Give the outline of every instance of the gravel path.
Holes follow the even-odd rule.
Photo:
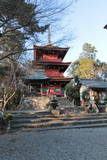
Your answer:
[[[0,160],[102,160],[107,160],[107,128],[96,128],[92,129],[78,129],[72,130],[74,129],[54,130],[42,131],[38,132],[35,130],[28,132],[23,131],[25,132],[20,131],[20,132],[2,135],[0,135]]]

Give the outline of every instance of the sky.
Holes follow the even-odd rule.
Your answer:
[[[96,58],[103,62],[107,62],[107,30],[103,28],[107,23],[107,0],[79,0],[71,7],[73,7],[73,11],[71,14],[67,15],[69,20],[70,26],[72,26],[72,29],[74,37],[75,37],[74,40],[72,40],[68,42],[68,45],[70,48],[66,55],[64,59],[65,62],[72,62],[79,58],[79,56],[82,51],[82,47],[84,43],[89,43],[96,47],[97,51],[98,51],[97,54]]]

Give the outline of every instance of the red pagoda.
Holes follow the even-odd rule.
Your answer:
[[[66,63],[62,62],[69,48],[63,48],[57,47],[50,45],[46,45],[48,46],[34,46],[34,55],[33,66],[36,72],[36,77],[32,78],[31,77],[30,81],[34,87],[37,95],[49,96],[54,95],[59,96],[63,96],[64,94],[64,89],[65,85],[71,80],[69,78],[65,78],[63,75],[64,71],[66,70],[70,63]],[[32,82],[31,80],[32,79]]]
[[[50,44],[46,46],[34,46],[34,52],[33,69],[33,74],[27,75],[25,78],[25,83],[34,87],[30,87],[32,88],[33,95],[40,96],[49,96],[53,95],[60,96],[64,96],[64,90],[65,86],[70,80],[70,78],[65,78],[63,75],[63,74],[69,65],[70,63],[71,62],[67,63],[63,62],[63,58],[64,58],[69,48],[62,48],[53,46]]]

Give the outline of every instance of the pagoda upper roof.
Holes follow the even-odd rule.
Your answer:
[[[54,46],[50,44],[51,45],[39,46],[34,45],[34,48],[39,49],[48,50],[52,50],[65,51],[67,52],[69,48],[70,47],[66,47],[66,48]]]

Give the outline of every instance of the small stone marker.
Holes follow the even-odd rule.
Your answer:
[[[59,116],[60,114],[60,110],[51,110],[51,113],[55,116]]]

